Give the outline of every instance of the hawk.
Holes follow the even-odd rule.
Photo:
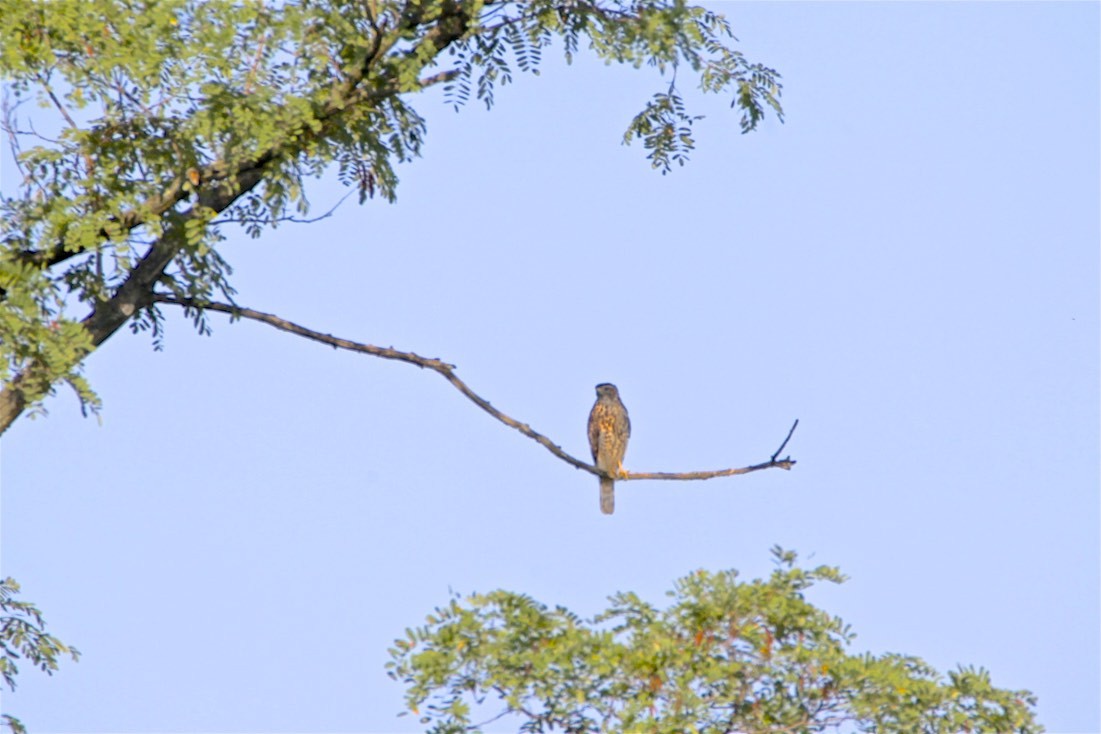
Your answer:
[[[620,399],[617,387],[609,383],[603,383],[596,386],[597,399],[590,413],[588,425],[588,436],[594,462],[597,468],[613,476],[624,472],[622,464],[630,434],[630,423],[627,410]],[[600,477],[600,506],[603,513],[611,515],[614,511],[614,479]]]

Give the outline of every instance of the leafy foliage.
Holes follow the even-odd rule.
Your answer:
[[[668,608],[660,609],[627,592],[610,597],[610,607],[590,622],[561,607],[552,609],[524,595],[500,590],[451,601],[391,648],[390,676],[406,685],[408,709],[435,733],[475,731],[508,715],[524,732],[812,732],[828,730],[913,733],[984,732],[1039,732],[1032,710],[1036,699],[1028,692],[996,689],[985,670],[961,667],[944,678],[918,658],[893,654],[877,656],[847,652],[855,636],[841,620],[808,603],[804,593],[817,582],[843,583],[844,577],[834,567],[799,568],[794,553],[774,548],[777,567],[768,580],[739,581],[737,571],[692,573],[676,582]],[[489,709],[488,720],[473,724],[473,715]]]
[[[39,610],[31,602],[17,601],[14,597],[20,592],[20,587],[11,577],[0,581],[0,650],[3,654],[0,658],[0,674],[9,688],[14,691],[16,684],[16,677],[19,671],[16,661],[22,659],[50,675],[58,668],[58,658],[64,655],[70,655],[74,661],[79,659],[79,651],[45,632],[45,623]],[[4,713],[1,720],[16,734],[24,733],[25,729],[19,719]]]
[[[444,83],[449,101],[458,106],[472,97],[492,106],[496,87],[512,82],[514,70],[536,74],[546,49],[558,38],[568,60],[586,47],[606,62],[651,67],[670,79],[628,126],[625,140],[642,139],[652,165],[664,173],[688,159],[696,117],[687,113],[676,75],[691,71],[703,92],[728,94],[742,114],[742,131],[754,129],[769,108],[781,117],[779,76],[726,45],[734,39],[723,16],[678,0],[302,0],[274,4],[217,0],[66,0],[48,3],[0,0],[0,70],[7,80],[3,125],[23,179],[17,191],[0,199],[0,385],[21,399],[0,409],[0,431],[23,409],[67,381],[93,410],[96,398],[80,374],[81,360],[124,323],[162,337],[154,290],[200,301],[232,297],[231,268],[217,250],[228,225],[240,225],[252,236],[308,210],[307,181],[331,170],[364,201],[370,197],[395,198],[398,164],[418,157],[427,133],[425,121],[409,102],[413,94]],[[28,102],[45,108],[31,117],[22,110]]]

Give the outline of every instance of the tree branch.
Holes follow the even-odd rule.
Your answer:
[[[250,160],[233,163],[218,160],[200,171],[188,171],[186,175],[198,192],[198,205],[220,213],[257,185],[275,162],[300,155],[310,142],[330,133],[340,122],[343,112],[349,105],[372,104],[387,96],[403,93],[398,80],[383,74],[375,85],[365,83],[367,69],[387,50],[380,47],[373,50],[357,77],[334,86],[334,96],[317,117],[322,129],[301,135],[290,134],[267,147]],[[164,216],[174,220],[112,296],[94,306],[93,311],[82,321],[96,348],[117,330],[140,308],[149,303],[153,285],[184,245],[182,220],[194,216],[197,209],[175,216],[169,211],[190,194],[185,188],[185,174],[181,173],[172,180],[164,191],[147,199],[144,206],[121,214],[112,221],[123,232],[129,233],[153,217]],[[462,2],[447,2],[420,42],[440,51],[463,36],[472,20]],[[0,435],[7,429],[29,404],[24,389],[33,382],[35,365],[31,365],[0,390]],[[19,253],[23,262],[47,268],[65,261],[87,248],[66,249],[65,241],[44,250],[24,250]],[[445,81],[453,72],[444,71],[420,81],[426,86]],[[392,36],[391,45],[398,43],[400,33]],[[105,240],[111,234],[102,229],[99,234]],[[0,288],[0,300],[7,294]]]
[[[198,206],[183,214],[173,217],[163,235],[153,243],[122,284],[111,297],[96,303],[92,310],[82,321],[92,340],[93,348],[97,348],[112,335],[140,309],[149,304],[154,284],[184,245],[186,220],[203,207],[222,212],[240,196],[255,187],[261,181],[264,170],[260,167],[238,175],[235,187],[230,190],[218,189],[200,192]],[[37,379],[38,364],[31,364],[0,391],[0,435],[8,428],[28,405],[24,390]]]
[[[387,47],[377,46],[368,54],[363,67],[357,74],[334,87],[334,99],[318,112],[317,118],[326,128],[339,124],[339,117],[349,105],[370,104],[386,96],[402,93],[401,84],[395,79],[385,79],[381,86],[364,85],[368,68],[399,40],[396,34],[390,33],[393,37]],[[128,233],[146,223],[149,219],[161,216],[189,196],[185,175],[181,173],[168,182],[164,190],[147,198],[141,206],[112,218],[111,222],[123,233]],[[287,152],[280,141],[250,160],[232,166],[220,159],[194,172],[205,187],[262,169]],[[440,52],[460,38],[467,30],[472,19],[461,2],[451,2],[446,4],[421,43],[429,43]],[[44,250],[24,249],[17,256],[24,263],[50,268],[86,251],[87,247],[70,249],[63,240]],[[418,80],[421,89],[451,80],[458,73],[449,69]],[[44,85],[50,97],[72,127],[77,127],[48,85]],[[104,228],[97,235],[104,240],[109,240],[113,235]],[[0,299],[6,295],[0,290]],[[403,29],[411,30],[416,25]]]
[[[777,458],[789,441],[799,423],[798,419],[796,418],[784,441],[771,457],[771,461],[775,462]]]
[[[738,475],[771,468],[791,469],[797,462],[789,457],[779,460],[775,458],[789,441],[798,421],[792,427],[784,441],[769,461],[745,467],[706,471],[682,472],[628,472],[616,475],[608,475],[596,467],[569,454],[547,437],[500,411],[475,392],[455,374],[456,366],[435,358],[424,357],[414,353],[366,344],[318,332],[271,314],[231,304],[216,302],[200,302],[155,292],[152,297],[152,302],[176,305],[184,308],[186,313],[196,310],[207,310],[229,314],[232,320],[243,318],[267,324],[277,329],[337,348],[408,363],[437,372],[465,396],[496,419],[542,445],[555,456],[576,468],[598,476],[607,476],[618,481],[641,480],[699,480]]]
[[[276,218],[237,218],[217,219],[211,220],[211,225],[221,225],[235,223],[244,224],[244,223],[267,224],[272,224],[278,222],[284,222],[305,224],[314,223],[331,217],[344,201],[352,195],[353,191],[349,191],[340,200],[324,213],[319,216],[305,219],[292,216],[284,216]]]

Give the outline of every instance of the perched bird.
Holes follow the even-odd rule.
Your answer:
[[[619,396],[618,390],[614,384],[603,383],[596,386],[597,399],[590,413],[588,425],[588,436],[595,466],[613,476],[624,472],[622,464],[630,434],[630,422],[627,411]],[[614,511],[614,479],[601,477],[599,481],[600,489],[600,505],[603,513],[611,515]]]

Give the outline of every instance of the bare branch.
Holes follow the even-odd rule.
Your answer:
[[[798,422],[792,428],[784,442],[770,461],[750,466],[712,471],[643,473],[631,472],[615,475],[607,475],[599,469],[569,454],[547,437],[500,411],[475,392],[455,374],[456,366],[435,358],[423,357],[414,353],[396,350],[391,347],[380,347],[353,341],[315,331],[271,314],[231,304],[215,302],[201,302],[158,293],[152,295],[152,302],[181,306],[188,312],[195,310],[209,310],[229,314],[232,320],[243,318],[261,322],[281,330],[337,348],[408,363],[437,372],[469,399],[499,421],[541,444],[550,452],[572,466],[598,476],[608,476],[619,481],[652,479],[657,480],[699,480],[744,474],[770,468],[790,470],[797,462],[789,458],[777,461],[775,457],[788,442]]]
[[[446,82],[451,80],[458,76],[459,71],[454,69],[436,73],[436,74],[421,78],[418,82],[419,88],[427,88],[433,86],[442,82]]]
[[[241,224],[273,224],[279,222],[301,223],[304,224],[313,223],[331,217],[335,212],[353,192],[348,192],[335,204],[326,212],[316,217],[304,219],[292,216],[285,216],[274,218],[235,218],[215,219],[211,221],[211,225],[221,225],[234,223]]]
[[[72,129],[77,130],[80,128],[69,113],[67,109],[55,94],[47,79],[39,74],[39,80],[53,104]]]
[[[5,87],[0,105],[0,114],[2,114],[2,121],[0,121],[0,129],[7,135],[12,158],[18,171],[26,178],[26,173],[20,158],[21,149],[17,137],[18,132],[16,128],[15,115],[15,109],[22,103],[10,104],[8,91]]]
[[[785,459],[779,461],[773,460],[745,467],[710,471],[680,472],[629,472],[614,477],[617,481],[634,480],[703,480],[721,477],[739,475],[770,468],[778,468],[789,470],[798,462],[790,459]]]
[[[253,83],[256,77],[258,67],[271,36],[270,32],[260,40],[255,53],[253,61],[247,73],[247,80],[243,91],[246,96],[252,93]]]
[[[799,423],[798,419],[796,418],[784,441],[771,457],[771,461],[775,462],[777,458],[789,441]]]

